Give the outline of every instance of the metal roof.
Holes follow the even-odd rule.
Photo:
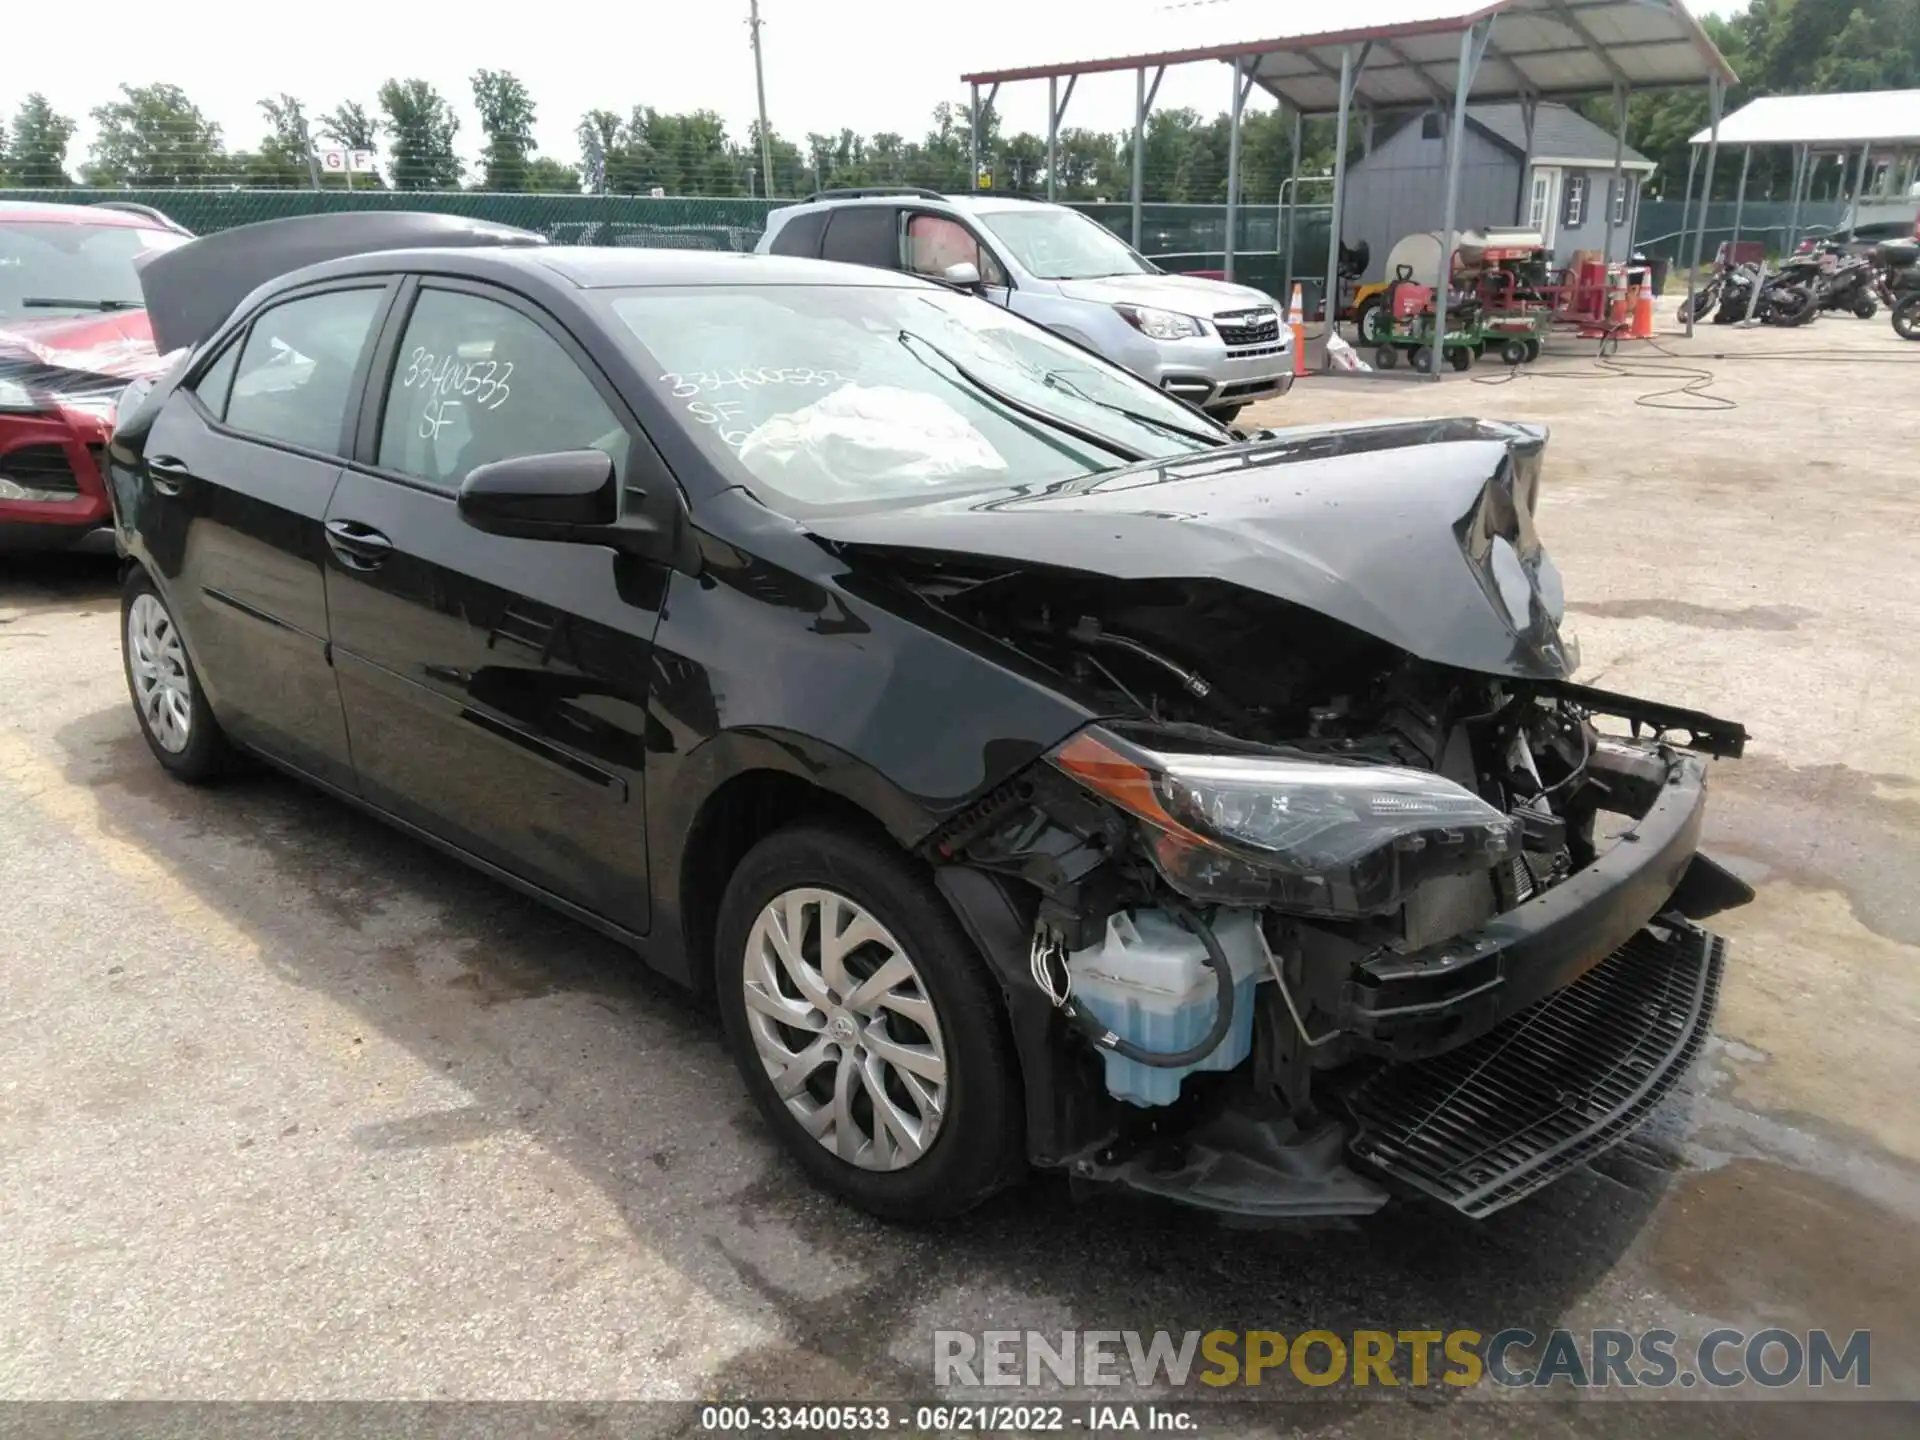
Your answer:
[[[1722,145],[1855,143],[1873,141],[1920,141],[1920,89],[1761,97],[1722,120],[1718,138]],[[1703,129],[1691,138],[1694,145],[1708,144],[1711,130]]]
[[[1716,74],[1730,82],[1737,78],[1681,0],[1341,0],[1335,5],[1278,4],[1273,0],[1187,0],[1104,12],[1088,52],[1062,55],[1059,46],[1033,46],[1023,57],[1018,36],[1009,37],[1002,64],[962,74],[963,81],[982,84],[1163,66],[1202,60],[1250,59],[1256,84],[1308,116],[1337,110],[1342,46],[1372,42],[1355,89],[1355,104],[1378,109],[1452,103],[1461,33],[1482,18],[1493,18],[1490,43],[1469,92],[1477,102],[1591,95],[1623,83],[1637,90],[1701,86]],[[1322,29],[1336,15],[1340,29]]]
[[[1539,105],[1534,118],[1531,158],[1544,162],[1582,163],[1611,169],[1616,147],[1616,136],[1585,118],[1581,113],[1561,104]],[[1519,155],[1527,156],[1527,133],[1521,105],[1511,103],[1470,106],[1467,117],[1501,140]],[[1656,163],[1630,146],[1625,146],[1622,157],[1625,168],[1653,170]]]

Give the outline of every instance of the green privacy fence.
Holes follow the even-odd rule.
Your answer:
[[[1677,200],[1646,201],[1642,205],[1636,228],[1636,246],[1650,255],[1673,259],[1680,255],[1682,222],[1684,217],[1688,234],[1700,223],[1697,203],[1683,218],[1683,203]],[[1783,201],[1747,202],[1740,210],[1742,240],[1760,240],[1776,253],[1783,248],[1792,217],[1792,204]],[[1799,235],[1822,234],[1844,227],[1846,206],[1843,202],[1802,203],[1798,219]],[[1711,260],[1721,242],[1732,240],[1736,202],[1716,201],[1709,207],[1702,253],[1703,260]],[[1686,254],[1691,255],[1691,239],[1686,240]]]
[[[427,210],[457,214],[540,231],[559,244],[751,250],[763,231],[768,211],[786,202],[720,197],[653,197],[368,190],[230,189],[177,189],[119,190],[77,188],[58,190],[0,190],[0,199],[87,204],[113,199],[156,207],[196,234],[288,216],[356,210]],[[1175,271],[1216,270],[1224,266],[1225,208],[1219,205],[1149,204],[1143,207],[1142,250]],[[1278,211],[1270,204],[1241,209],[1235,270],[1248,282],[1276,292],[1281,284]],[[1324,207],[1301,206],[1296,226],[1294,275],[1325,275],[1327,213]],[[1076,206],[1127,239],[1131,237],[1131,205],[1088,202]]]
[[[647,197],[368,190],[196,189],[109,190],[76,188],[38,191],[0,189],[0,199],[87,204],[111,199],[157,207],[189,230],[202,234],[255,222],[298,215],[359,210],[424,210],[456,214],[541,231],[559,244],[618,245],[750,251],[764,229],[766,213],[779,203],[741,198]]]
[[[0,199],[77,203],[119,200],[155,206],[197,234],[292,215],[372,209],[429,210],[459,214],[540,231],[561,244],[751,250],[760,236],[769,210],[788,202],[722,197],[655,197],[367,190],[229,189],[73,190],[0,190]],[[1170,270],[1186,271],[1223,269],[1226,220],[1223,205],[1150,203],[1142,206],[1141,250]],[[1270,202],[1240,208],[1236,241],[1236,273],[1247,282],[1278,295],[1281,287],[1281,211]],[[1301,205],[1296,214],[1292,274],[1306,282],[1310,306],[1327,267],[1328,212],[1325,206]],[[1635,241],[1650,254],[1673,257],[1679,244],[1681,207],[1678,201],[1648,201],[1642,207]],[[1749,202],[1742,217],[1742,235],[1782,243],[1790,207],[1783,202]],[[1081,202],[1074,206],[1130,240],[1133,210],[1127,202]],[[1829,230],[1844,222],[1844,206],[1829,202],[1802,206],[1801,233]],[[1732,234],[1733,202],[1715,202],[1710,212],[1705,254]]]

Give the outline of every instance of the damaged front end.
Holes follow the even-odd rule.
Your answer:
[[[1746,735],[1732,723],[1571,683],[1556,580],[1531,527],[1541,434],[1482,429],[1463,438],[1498,452],[1446,535],[1455,577],[1402,575],[1400,585],[1433,598],[1436,612],[1365,628],[1366,599],[1314,609],[1277,585],[1261,593],[1229,580],[1123,575],[893,547],[848,552],[859,571],[908,593],[1018,665],[1050,676],[1100,718],[938,829],[925,846],[943,888],[1001,974],[1027,1079],[1029,1149],[1036,1163],[1248,1218],[1362,1214],[1409,1188],[1479,1217],[1525,1196],[1628,1134],[1677,1083],[1709,1030],[1725,945],[1694,922],[1752,897],[1743,883],[1698,853],[1708,756],[1739,756]]]

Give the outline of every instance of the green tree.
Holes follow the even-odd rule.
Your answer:
[[[622,145],[622,119],[617,113],[603,108],[596,108],[584,113],[576,127],[576,136],[581,149],[581,177],[588,193],[605,194],[608,188],[607,158]]]
[[[205,184],[225,176],[227,166],[219,126],[208,120],[177,85],[163,84],[137,86],[121,84],[121,99],[95,108],[91,113],[98,130],[85,176],[91,185],[159,187]]]
[[[551,157],[541,156],[528,161],[523,172],[523,189],[528,192],[577,194],[581,192],[582,178],[579,169]]]
[[[528,188],[529,158],[535,146],[532,132],[536,116],[535,106],[524,83],[508,71],[480,69],[472,77],[473,94],[482,130],[487,136],[480,187],[487,191],[510,192]]]
[[[72,182],[66,168],[67,149],[76,128],[74,120],[56,112],[43,94],[36,92],[28,95],[14,115],[9,141],[4,147],[8,153],[8,172],[11,183],[22,187],[51,188],[68,186]]]
[[[446,190],[458,188],[465,166],[454,148],[460,121],[449,104],[428,81],[416,78],[404,80],[390,79],[381,86],[378,98],[391,144],[389,148],[393,186],[399,190]]]
[[[340,104],[317,121],[317,130],[321,137],[342,148],[372,151],[378,149],[379,122],[358,102],[347,101]]]

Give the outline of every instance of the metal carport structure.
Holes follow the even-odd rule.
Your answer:
[[[1844,156],[1857,146],[1859,150],[1848,236],[1851,240],[1859,218],[1869,155],[1876,144],[1920,148],[1920,89],[1760,97],[1721,121],[1717,143],[1742,147],[1741,175],[1734,218],[1734,241],[1739,238],[1751,153],[1755,146],[1793,146],[1791,213],[1784,249],[1790,252],[1798,238],[1800,208],[1812,175],[1814,150],[1834,150]],[[1705,129],[1691,137],[1687,206],[1692,205],[1692,169],[1700,146],[1714,144],[1714,134]],[[1703,228],[1705,210],[1711,196],[1701,197]]]
[[[1370,113],[1450,107],[1443,224],[1447,255],[1455,245],[1461,142],[1469,101],[1520,103],[1530,152],[1534,110],[1540,101],[1612,93],[1618,114],[1614,185],[1620,185],[1627,98],[1633,90],[1707,86],[1713,127],[1717,131],[1726,87],[1738,78],[1680,0],[1341,0],[1342,29],[1320,31],[1300,19],[1306,5],[1276,5],[1273,0],[1191,0],[1102,16],[1099,56],[1032,55],[1017,63],[962,74],[972,89],[972,170],[977,185],[981,121],[1003,82],[1048,80],[1048,172],[1051,198],[1060,124],[1080,75],[1132,70],[1136,77],[1131,195],[1133,244],[1140,242],[1146,121],[1167,66],[1204,60],[1232,66],[1225,264],[1231,278],[1239,203],[1240,122],[1246,100],[1256,84],[1293,114],[1292,170],[1298,175],[1303,119],[1334,116],[1337,130],[1325,305],[1329,326],[1336,324],[1339,244],[1350,119],[1357,104]],[[1436,333],[1445,334],[1447,285],[1436,296]],[[1291,225],[1281,245],[1291,263]],[[1708,185],[1718,148],[1709,144]]]

